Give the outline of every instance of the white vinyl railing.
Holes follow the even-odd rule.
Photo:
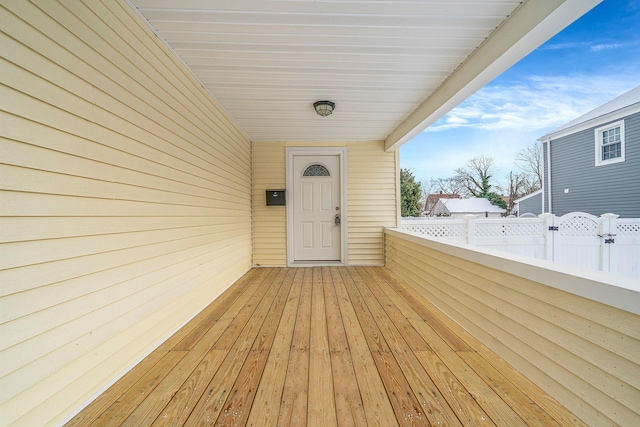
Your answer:
[[[575,212],[560,217],[550,214],[543,214],[536,218],[479,218],[474,215],[467,215],[463,218],[441,219],[403,218],[401,229],[418,235],[444,239],[562,263],[584,268],[594,269],[627,276],[640,277],[640,218],[620,218],[614,214],[605,214],[599,217],[581,212]]]

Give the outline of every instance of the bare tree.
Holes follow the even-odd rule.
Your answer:
[[[459,168],[455,170],[456,174],[456,178],[463,182],[467,194],[476,197],[484,197],[490,192],[491,186],[490,180],[493,173],[493,158],[485,156],[481,156],[469,160],[465,168]]]
[[[524,172],[517,174],[511,171],[507,177],[508,181],[508,187],[501,190],[508,195],[508,199],[509,201],[507,207],[508,211],[507,214],[510,214],[513,210],[515,200],[525,195],[530,193],[531,180],[529,175]]]
[[[428,203],[429,196],[434,190],[437,186],[437,181],[433,179],[427,180],[421,181],[422,198],[421,198],[423,202],[422,207],[422,212],[426,212],[429,208]]]
[[[542,157],[542,150],[540,144],[534,143],[522,149],[517,155],[515,162],[516,166],[517,166],[528,175],[531,175],[528,180],[531,186],[527,194],[542,188],[542,176],[543,172]]]
[[[457,177],[455,176],[448,178],[438,178],[435,182],[435,188],[445,194],[455,195],[456,194],[461,195],[466,194],[465,187],[465,183]]]

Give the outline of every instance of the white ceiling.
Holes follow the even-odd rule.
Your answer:
[[[393,134],[386,146],[393,148],[432,122],[495,76],[566,25],[601,0],[532,0],[521,6],[522,1],[508,0],[130,0],[142,15],[230,114],[252,141],[349,141],[384,140]],[[580,4],[570,9],[574,16],[539,32],[544,35],[519,48],[515,59],[504,60],[504,53],[557,11],[564,2]],[[452,81],[453,92],[440,100],[430,101],[430,97],[443,83],[465,68],[460,66],[466,61],[473,71],[460,82]],[[515,28],[515,34],[496,32],[518,8],[526,23],[530,29]],[[325,118],[315,115],[312,103],[326,99],[336,103],[334,114]],[[491,35],[505,46],[491,49],[494,54],[480,55]],[[500,60],[499,68],[478,79],[484,70]],[[545,3],[550,11],[534,9],[533,2]],[[472,56],[486,56],[486,60],[469,61]]]

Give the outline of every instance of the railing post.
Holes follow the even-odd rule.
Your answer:
[[[467,231],[467,244],[474,245],[475,243],[475,224],[477,216],[472,214],[468,214],[464,216],[464,217],[466,221]]]
[[[556,215],[548,213],[544,213],[538,216],[544,220],[544,226],[545,248],[545,255],[544,259],[553,261],[554,236],[553,232]]]
[[[609,213],[599,216],[599,237],[601,238],[600,249],[600,264],[599,266],[601,271],[611,272],[611,251],[612,246],[615,242],[615,237],[617,230],[616,220],[620,215]]]

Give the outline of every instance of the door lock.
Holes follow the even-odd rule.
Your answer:
[[[341,222],[340,217],[340,215],[338,214],[336,214],[335,219],[335,224],[339,226]]]

